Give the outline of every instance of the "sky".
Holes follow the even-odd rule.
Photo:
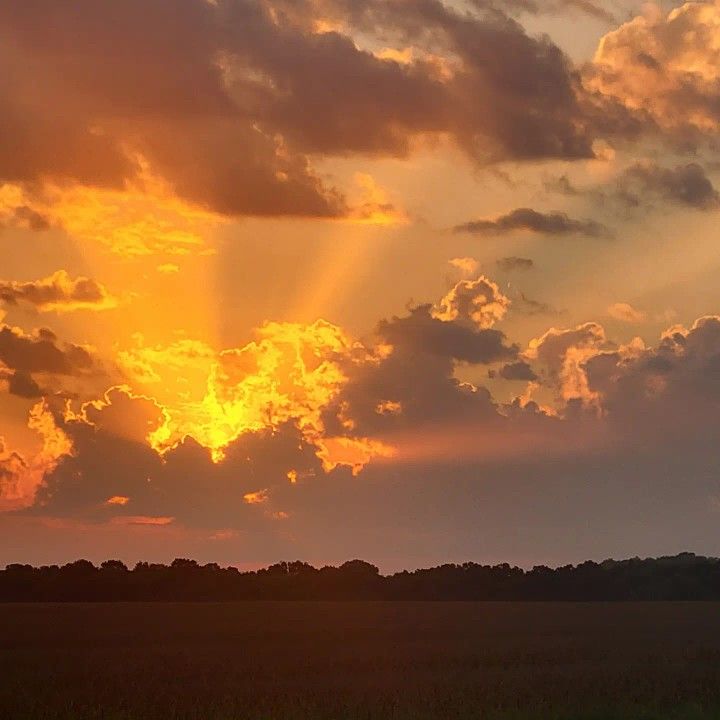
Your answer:
[[[362,557],[388,571],[470,560],[531,566],[692,551],[720,555],[720,264],[717,230],[720,213],[720,1],[655,3],[630,0],[236,0],[8,0],[0,5],[0,442],[0,562],[61,563],[78,558],[166,561],[183,556],[251,569],[284,559],[326,564]]]

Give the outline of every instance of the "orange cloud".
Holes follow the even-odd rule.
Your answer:
[[[254,492],[246,493],[243,497],[245,503],[250,505],[254,505],[263,504],[267,503],[269,499],[269,489],[262,489]]]
[[[457,283],[441,300],[438,307],[433,313],[434,317],[445,322],[459,321],[472,324],[482,329],[489,329],[505,316],[511,302],[500,290],[498,285],[484,276],[480,277],[474,280],[463,280]]]
[[[58,427],[53,414],[46,401],[42,401],[33,406],[28,416],[28,427],[39,435],[41,446],[38,451],[26,458],[8,449],[0,437],[0,509],[12,509],[29,506],[33,503],[36,491],[46,474],[51,473],[63,458],[73,453],[73,444],[63,430]]]
[[[288,421],[296,421],[308,438],[312,439],[322,433],[321,412],[338,393],[347,380],[340,363],[352,356],[353,344],[339,328],[324,321],[318,321],[309,326],[287,323],[268,323],[257,331],[257,339],[244,347],[220,352],[205,367],[207,371],[203,396],[198,400],[184,401],[178,398],[164,401],[168,421],[152,436],[153,446],[160,450],[170,447],[188,434],[211,450],[216,459],[221,459],[225,448],[243,433],[278,426]],[[152,363],[153,376],[163,377],[163,366]],[[208,359],[204,351],[199,357],[204,364]]]
[[[112,524],[119,525],[129,525],[159,527],[164,527],[173,523],[175,519],[174,517],[162,516],[117,516],[112,519]]]
[[[359,196],[348,216],[349,221],[356,224],[371,225],[398,225],[407,223],[409,220],[405,212],[390,201],[386,190],[380,187],[371,175],[364,173],[356,173],[354,178],[359,191]]]
[[[396,453],[393,447],[380,441],[366,438],[341,437],[326,437],[318,439],[317,443],[319,447],[318,456],[321,460],[325,471],[329,472],[340,466],[350,467],[354,476],[359,475],[366,465],[376,458],[391,458]]]
[[[619,103],[630,111],[648,116],[663,129],[672,131],[686,129],[714,132],[720,127],[720,121],[717,111],[717,69],[720,64],[720,0],[709,2],[688,2],[668,13],[654,12],[637,17],[604,37],[601,41],[592,64],[586,68],[585,83],[588,88]]]
[[[646,318],[646,314],[627,303],[620,302],[609,306],[607,310],[608,314],[616,320],[630,324],[635,324],[643,322]]]
[[[596,323],[587,323],[572,329],[562,329],[552,328],[539,338],[530,341],[528,349],[524,354],[527,359],[538,361],[547,371],[551,384],[555,387],[559,399],[565,403],[572,400],[579,400],[587,406],[600,410],[600,395],[590,388],[585,366],[588,360],[601,352],[608,345],[604,328]]]

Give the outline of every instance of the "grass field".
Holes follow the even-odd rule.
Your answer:
[[[672,718],[683,719],[720,718],[720,604],[325,603],[242,603],[234,604],[143,604],[3,605],[0,617],[0,719],[212,720],[435,720],[552,718],[561,720]]]

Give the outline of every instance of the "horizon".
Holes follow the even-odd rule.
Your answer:
[[[252,567],[245,567],[231,564],[223,565],[210,561],[202,563],[192,558],[174,558],[168,562],[140,560],[129,562],[115,558],[107,558],[102,561],[91,561],[84,557],[61,563],[42,565],[33,565],[29,563],[10,563],[0,568],[0,572],[7,570],[11,567],[30,567],[35,570],[46,568],[63,568],[80,563],[90,563],[94,569],[102,569],[106,563],[122,563],[127,571],[134,571],[143,566],[155,566],[170,568],[175,563],[189,563],[200,568],[211,566],[220,570],[235,569],[242,573],[254,573],[285,565],[300,564],[316,571],[328,568],[339,569],[344,565],[359,563],[370,565],[378,570],[380,577],[390,577],[404,573],[412,573],[427,570],[433,570],[448,566],[459,568],[466,566],[487,567],[497,567],[508,565],[513,569],[518,569],[526,573],[539,568],[547,568],[554,571],[569,567],[576,568],[588,564],[598,566],[636,562],[656,562],[678,560],[690,560],[720,562],[720,557],[700,555],[689,551],[684,551],[672,555],[652,557],[642,557],[636,556],[620,558],[607,558],[600,560],[587,559],[580,562],[563,565],[551,565],[541,564],[530,567],[501,562],[485,563],[469,560],[458,562],[449,561],[438,566],[395,569],[386,570],[360,558],[354,558],[338,563],[314,563],[301,560],[279,560],[274,563]]]

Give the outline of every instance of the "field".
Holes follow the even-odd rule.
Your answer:
[[[436,720],[553,718],[559,720],[673,718],[681,719],[720,718],[720,605],[696,603],[613,604],[437,603],[311,603],[3,605],[0,620],[0,718],[24,720],[180,720]]]

